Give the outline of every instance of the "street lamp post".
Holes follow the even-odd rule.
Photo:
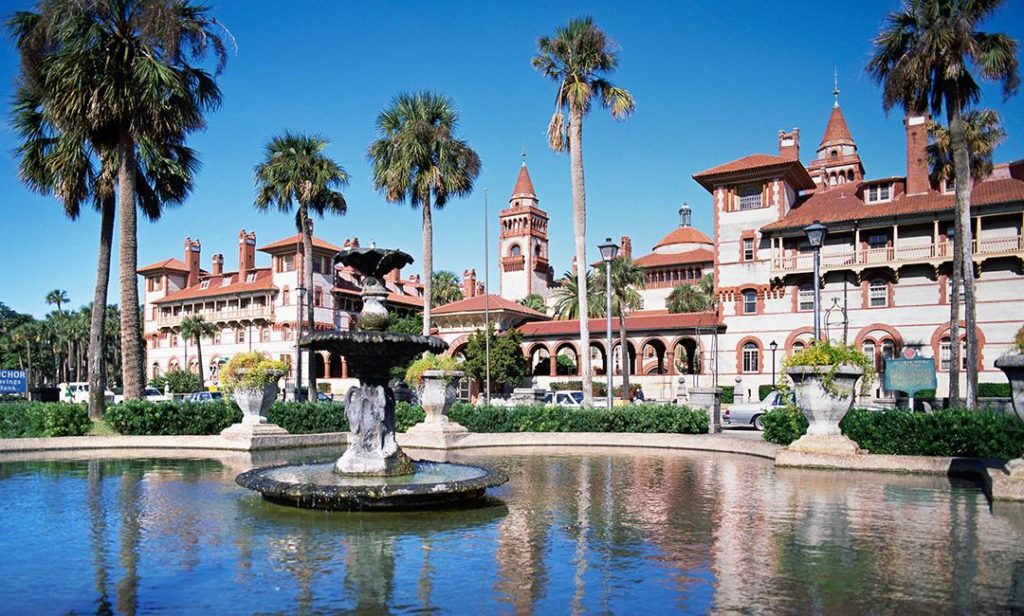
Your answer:
[[[772,353],[772,389],[775,390],[776,380],[776,351],[778,346],[777,341],[773,340],[769,343],[769,347]]]
[[[607,384],[606,398],[607,408],[611,410],[613,393],[612,364],[612,298],[611,273],[612,261],[618,256],[619,246],[612,242],[611,238],[606,238],[606,242],[598,246],[606,267],[606,314],[607,336],[606,369]],[[580,315],[580,319],[587,318],[587,315]],[[623,366],[625,366],[626,357],[623,357]],[[624,354],[626,349],[620,349]]]
[[[302,369],[302,351],[299,343],[303,334],[303,300],[306,289],[302,286],[296,287],[297,311],[296,353],[296,378],[294,398],[298,402],[301,398],[301,391],[303,370]]]
[[[817,220],[813,224],[809,225],[803,229],[806,235],[808,241],[813,250],[813,265],[814,315],[814,337],[816,341],[821,341],[820,314],[820,296],[821,292],[820,283],[820,251],[827,233],[827,228]]]

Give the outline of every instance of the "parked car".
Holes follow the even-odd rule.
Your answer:
[[[201,391],[199,392],[195,392],[190,395],[188,399],[189,402],[209,402],[223,399],[223,395],[221,392]]]
[[[143,400],[152,402],[167,401],[171,400],[171,398],[165,395],[158,389],[154,387],[145,387],[143,390]],[[120,393],[114,395],[113,403],[118,404],[124,401],[124,396]]]
[[[788,402],[794,402],[794,397],[792,392],[771,391],[759,402],[739,404],[734,404],[722,413],[722,425],[751,425],[759,431],[764,429],[762,417],[767,411],[777,408],[784,408]]]
[[[62,383],[58,385],[61,401],[75,403],[88,403],[89,399],[89,382],[72,382],[70,383]],[[115,394],[109,390],[105,390],[105,402],[111,404],[115,402]]]
[[[544,403],[562,406],[569,406],[580,407],[584,401],[583,391],[574,390],[568,390],[566,391],[559,391],[549,392],[545,394]]]

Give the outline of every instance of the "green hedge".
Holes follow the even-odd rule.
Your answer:
[[[19,401],[0,403],[0,438],[79,436],[86,435],[92,424],[89,418],[87,404],[48,403]]]
[[[721,386],[722,391],[721,398],[721,404],[730,404],[734,403],[734,394],[735,386]]]
[[[302,434],[336,432],[343,432],[349,430],[343,407],[340,403],[322,402],[278,402],[273,403],[267,414],[268,421],[276,424],[293,434]]]
[[[844,434],[872,453],[882,454],[995,458],[1006,460],[1019,457],[1024,453],[1024,424],[1014,415],[962,409],[939,410],[928,414],[896,410],[881,412],[854,409],[839,424]],[[785,446],[806,432],[807,421],[796,409],[777,409],[764,414],[765,439]]]
[[[705,412],[681,406],[646,404],[614,407],[610,410],[603,408],[582,409],[570,407],[535,405],[522,405],[510,407],[486,406],[476,406],[465,403],[455,403],[449,414],[451,420],[461,424],[472,432],[488,433],[505,432],[616,432],[679,433],[694,434],[707,432],[709,419]]]
[[[1012,396],[1010,384],[1008,383],[979,383],[978,388],[979,397],[997,397],[1008,398]]]
[[[775,389],[772,385],[768,384],[769,385],[760,385],[758,389],[758,401],[762,400],[770,393]]]
[[[122,435],[206,435],[217,434],[226,427],[241,420],[242,413],[233,402],[224,399],[206,402],[172,402],[128,401],[107,407],[104,417],[108,424]]]

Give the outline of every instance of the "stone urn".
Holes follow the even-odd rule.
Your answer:
[[[270,382],[258,387],[236,387],[231,396],[242,411],[243,415],[242,421],[229,427],[222,431],[221,435],[229,438],[236,437],[244,438],[259,435],[288,434],[285,430],[275,424],[268,423],[266,414],[279,392],[277,381],[285,374],[278,370],[267,370],[267,376]],[[247,371],[238,369],[237,374],[239,378],[244,377]]]
[[[995,362],[995,366],[1003,371],[1007,378],[1010,384],[1013,407],[1018,417],[1024,422],[1024,354],[1020,353],[1009,353],[998,358]]]
[[[427,370],[422,373],[422,379],[417,388],[419,402],[425,413],[425,421],[409,428],[407,435],[431,436],[435,441],[439,437],[442,441],[451,436],[459,436],[469,433],[467,429],[459,424],[450,420],[447,414],[456,397],[458,380],[465,374],[461,371]],[[420,442],[418,446],[429,447],[429,442]]]
[[[829,366],[793,366],[786,370],[793,387],[797,406],[809,422],[807,433],[789,446],[790,450],[808,452],[847,455],[861,452],[856,443],[842,434],[839,425],[843,418],[851,408],[856,398],[856,384],[864,373],[862,368],[849,364],[842,364],[836,367],[830,386],[826,386],[825,379]]]

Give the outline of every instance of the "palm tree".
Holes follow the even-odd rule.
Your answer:
[[[91,0],[41,0],[38,11],[16,12],[7,23],[21,55],[22,77],[16,100],[17,125],[26,143],[21,147],[23,180],[35,189],[52,190],[61,201],[80,203],[90,192],[102,207],[101,256],[97,286],[109,275],[109,259],[104,266],[104,254],[109,254],[116,182],[120,211],[120,268],[123,377],[126,400],[142,397],[142,347],[137,284],[136,205],[150,220],[159,218],[163,206],[180,204],[189,192],[197,163],[193,152],[183,145],[186,135],[205,126],[204,113],[219,106],[220,92],[210,72],[189,63],[205,58],[211,48],[218,59],[215,72],[222,71],[227,56],[220,25],[208,15],[208,9],[182,0]],[[90,356],[93,374],[101,375],[103,311],[97,309],[90,331]],[[90,414],[102,414],[102,385],[90,378]],[[106,306],[105,292],[96,292],[93,305]]]
[[[212,323],[206,322],[202,316],[197,315],[184,318],[181,324],[181,334],[186,342],[190,338],[194,339],[197,349],[197,358],[199,371],[200,389],[205,390],[205,380],[203,370],[203,361],[201,347],[201,339],[204,337],[211,337],[217,332],[217,326]],[[188,367],[186,350],[186,361],[185,366]]]
[[[975,182],[980,181],[989,175],[993,168],[993,151],[1006,137],[1006,132],[1002,127],[998,113],[991,109],[969,110],[964,113],[965,136],[970,154],[971,179]],[[928,128],[931,141],[927,149],[932,181],[937,184],[955,179],[950,130],[936,121],[929,121]]]
[[[450,271],[442,270],[433,273],[431,283],[431,307],[434,308],[445,304],[463,299],[463,295],[457,275]]]
[[[329,141],[322,136],[295,134],[286,131],[283,135],[274,137],[265,147],[265,159],[254,168],[257,188],[256,208],[262,212],[273,206],[283,213],[290,213],[296,204],[295,223],[302,237],[303,260],[301,276],[310,298],[313,291],[313,234],[312,213],[322,217],[328,214],[344,215],[347,210],[346,201],[340,189],[348,184],[348,173],[325,153]],[[314,402],[317,391],[314,354],[310,352],[308,360],[308,399]],[[311,328],[315,327],[314,302],[310,300],[307,304],[307,319]]]
[[[48,305],[56,305],[56,309],[59,316],[63,316],[62,307],[61,309],[62,304],[70,302],[66,291],[57,289],[55,289],[47,293],[45,300]]]
[[[557,83],[554,113],[548,127],[549,146],[556,151],[568,150],[570,155],[576,263],[586,265],[586,207],[582,142],[582,122],[595,98],[610,111],[614,119],[625,119],[635,111],[634,97],[626,90],[615,86],[604,77],[613,71],[617,66],[616,50],[604,32],[594,24],[590,16],[571,20],[567,26],[558,28],[553,37],[542,36],[537,42],[539,54],[532,59],[532,66]],[[581,373],[586,406],[592,405],[592,371],[588,356],[581,359]],[[583,314],[589,313],[587,280],[585,276],[578,288],[578,302]],[[587,320],[580,320],[580,349],[590,349]],[[568,126],[565,121],[565,112],[569,115]]]
[[[630,366],[625,319],[627,312],[641,309],[643,305],[643,300],[637,289],[644,287],[644,274],[643,269],[630,259],[620,256],[613,260],[611,266],[612,312],[618,319],[623,386],[623,399],[628,399],[630,384],[629,378]],[[594,281],[595,289],[605,288],[605,269],[600,267]],[[601,316],[606,312],[602,307]]]
[[[666,300],[666,307],[670,313],[688,313],[714,310],[716,306],[714,278],[713,274],[707,274],[700,279],[696,285],[682,284],[675,287]]]
[[[968,357],[977,357],[978,346],[976,325],[974,268],[972,252],[970,154],[964,121],[965,108],[979,101],[980,91],[974,72],[984,79],[1000,82],[1006,99],[1019,89],[1017,41],[1003,33],[988,33],[977,30],[978,25],[998,9],[1003,0],[910,0],[898,11],[889,12],[881,32],[875,37],[873,55],[867,66],[868,73],[883,86],[883,106],[887,111],[898,105],[908,112],[921,113],[929,109],[934,116],[945,110],[955,170],[955,237],[953,273],[953,298],[957,297],[962,278],[965,300],[965,319]],[[951,301],[950,339],[951,343],[950,399],[959,399],[959,301]],[[967,364],[967,403],[972,409],[977,407],[977,364],[970,360]]]
[[[444,96],[430,92],[400,94],[378,116],[376,124],[381,137],[369,145],[368,156],[374,167],[374,186],[391,203],[408,203],[414,208],[419,207],[422,212],[423,238],[423,265],[424,297],[432,299],[433,239],[431,206],[442,209],[450,198],[469,195],[480,170],[480,158],[466,142],[455,137],[458,115],[451,100]],[[429,336],[431,319],[431,300],[424,304],[422,333]]]
[[[566,271],[554,292],[554,298],[553,315],[556,320],[568,320],[579,319],[581,315],[579,297],[579,275]],[[594,286],[592,274],[588,271],[585,277],[584,284],[588,294],[587,309],[589,313],[589,318],[597,318],[604,315],[603,293]]]
[[[540,294],[531,293],[519,300],[518,303],[532,309],[545,314],[547,313],[547,307],[544,299]]]

